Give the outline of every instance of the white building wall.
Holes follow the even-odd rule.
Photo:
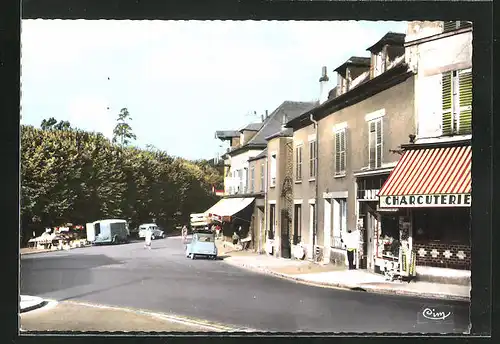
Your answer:
[[[240,180],[239,176],[238,171],[242,170],[243,172],[241,173],[242,179],[243,189],[246,190],[248,186],[248,170],[249,166],[248,159],[256,156],[264,150],[261,149],[257,150],[253,149],[251,150],[245,151],[240,154],[230,157],[228,164],[230,164],[229,172],[228,176],[225,180],[225,184],[224,186],[226,194],[235,194],[240,186]]]
[[[463,139],[463,136],[450,137],[439,139],[442,134],[441,128],[442,105],[441,74],[452,70],[472,68],[472,28],[464,29],[458,32],[437,33],[434,25],[427,33],[433,36],[423,39],[421,34],[415,34],[407,37],[406,46],[406,61],[416,73],[415,82],[415,117],[417,132],[417,143],[432,142],[440,140],[456,140]],[[426,32],[424,26],[421,31]]]

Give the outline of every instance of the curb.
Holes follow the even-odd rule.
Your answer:
[[[194,319],[184,316],[148,311],[140,309],[135,309],[124,307],[119,307],[75,301],[65,301],[64,303],[89,307],[100,308],[123,311],[143,315],[157,318],[189,326],[200,328],[214,332],[255,332],[255,329],[235,326],[230,326],[198,319]]]
[[[24,313],[35,310],[36,309],[41,308],[48,304],[49,302],[41,298],[31,296],[23,295],[21,296],[20,305],[20,313]],[[34,300],[35,302],[34,304],[24,307],[22,307],[23,300],[23,296],[25,298],[30,298]]]
[[[380,288],[370,286],[356,285],[350,285],[342,283],[335,283],[311,281],[302,278],[276,272],[266,268],[252,266],[245,264],[239,264],[225,260],[226,263],[237,267],[241,267],[250,270],[263,273],[304,284],[322,287],[326,287],[335,288],[352,291],[360,291],[388,295],[393,295],[431,299],[455,301],[470,302],[470,298],[465,296],[445,294],[429,293],[422,293],[404,290],[399,290]]]

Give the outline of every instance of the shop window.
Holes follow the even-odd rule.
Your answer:
[[[413,212],[414,225],[413,228],[413,235],[416,242],[439,241],[450,243],[465,244],[470,245],[470,208],[451,208],[447,209],[439,208],[430,208],[428,209],[418,209]]]
[[[302,214],[302,208],[301,204],[295,204],[294,207],[294,231],[293,242],[296,246],[301,240],[301,234]]]
[[[451,71],[442,74],[442,135],[461,135],[470,134],[472,130],[472,69],[466,69],[464,70]]]

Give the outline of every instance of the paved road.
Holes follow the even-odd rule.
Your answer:
[[[145,250],[141,242],[123,245],[93,247],[23,256],[21,262],[21,293],[60,300],[75,300],[137,308],[170,313],[265,331],[344,332],[387,332],[460,333],[468,330],[468,303],[437,301],[316,287],[299,284],[274,277],[251,272],[230,266],[222,261],[185,259],[182,242],[178,237],[153,241],[153,250]],[[425,322],[420,312],[427,307],[436,311],[444,310],[453,312],[446,322],[433,320]]]

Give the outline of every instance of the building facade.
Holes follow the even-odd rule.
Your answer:
[[[415,72],[415,121],[417,130],[414,142],[403,145],[404,153],[398,164],[379,193],[379,207],[397,209],[404,213],[406,226],[401,240],[403,248],[415,256],[417,278],[431,280],[445,276],[453,283],[469,283],[471,255],[470,244],[471,166],[472,109],[472,24],[468,22],[419,22],[409,22],[405,46],[407,62]]]

